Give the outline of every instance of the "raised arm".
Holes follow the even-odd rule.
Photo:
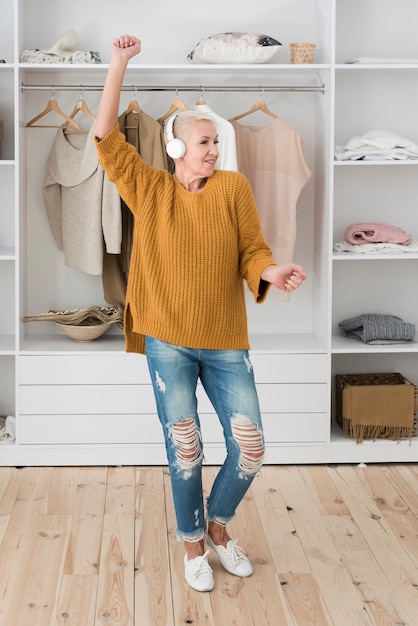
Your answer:
[[[96,136],[99,140],[105,137],[116,124],[118,120],[120,99],[120,93],[128,63],[131,58],[140,52],[141,48],[141,41],[134,36],[130,35],[124,35],[113,40],[111,59],[104,86],[95,123],[95,132]]]

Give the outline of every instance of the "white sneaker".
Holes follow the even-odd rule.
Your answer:
[[[198,591],[211,591],[214,587],[214,581],[212,571],[207,559],[209,553],[208,549],[203,556],[199,556],[189,560],[186,553],[184,558],[185,574],[185,580],[192,588]]]
[[[230,573],[240,577],[248,577],[253,573],[253,569],[249,560],[245,555],[242,550],[237,544],[237,540],[229,540],[226,548],[221,545],[216,545],[211,538],[209,534],[206,535],[206,540],[209,546],[217,553],[224,568]]]

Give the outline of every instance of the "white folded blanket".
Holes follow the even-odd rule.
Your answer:
[[[336,160],[382,159],[393,160],[418,159],[418,145],[410,140],[395,133],[389,130],[382,130],[378,129],[369,131],[360,136],[355,136],[350,139],[343,148],[340,146],[335,146],[335,156]]]
[[[386,253],[390,254],[405,253],[418,253],[418,241],[413,241],[409,244],[405,245],[404,244],[384,243],[351,244],[345,240],[334,243],[333,250],[337,252],[369,253]]]

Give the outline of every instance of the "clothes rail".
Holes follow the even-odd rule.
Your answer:
[[[246,85],[242,86],[228,86],[180,85],[171,86],[153,85],[123,85],[120,91],[131,91],[136,90],[138,93],[146,91],[197,92],[205,93],[210,92],[289,92],[316,92],[325,93],[325,84],[308,86],[300,85],[250,86]],[[65,84],[53,85],[27,84],[21,83],[21,90],[77,91],[103,91],[103,85]]]

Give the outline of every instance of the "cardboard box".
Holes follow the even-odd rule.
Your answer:
[[[356,443],[360,443],[365,439],[374,441],[379,438],[388,439],[399,441],[405,438],[410,438],[416,434],[416,428],[417,388],[400,373],[385,373],[383,374],[360,374],[336,375],[336,419],[345,435],[356,439]]]

